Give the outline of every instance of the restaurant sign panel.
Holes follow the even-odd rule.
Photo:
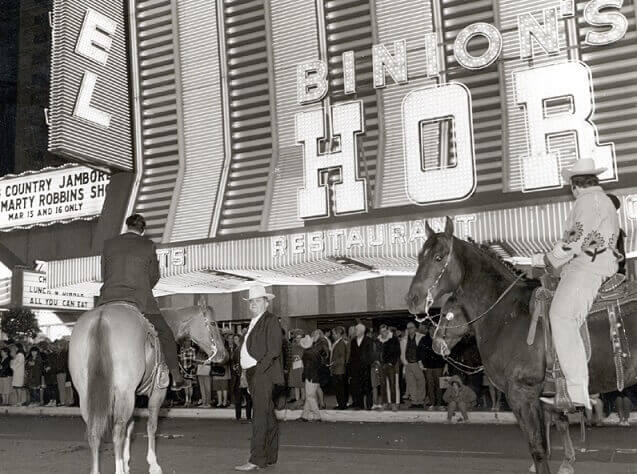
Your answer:
[[[82,219],[89,219],[100,215],[105,198],[107,185],[110,179],[108,175],[100,171],[85,167],[73,165],[41,172],[30,172],[17,176],[8,175],[0,179],[0,231],[7,231],[17,228],[26,228]]]
[[[23,271],[22,276],[22,287],[21,304],[23,307],[63,311],[86,311],[94,308],[94,297],[80,292],[68,292],[48,289],[46,274],[44,273],[28,271]]]

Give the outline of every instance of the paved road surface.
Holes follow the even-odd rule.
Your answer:
[[[325,473],[369,474],[438,473],[526,473],[530,462],[521,434],[515,426],[421,424],[317,423],[288,422],[281,425],[281,447],[278,465],[263,472],[268,474]],[[32,473],[75,473],[88,472],[90,456],[84,436],[84,425],[80,418],[1,416],[0,421],[0,472],[13,474]],[[190,420],[166,419],[160,421],[160,438],[158,442],[158,455],[165,474],[230,473],[234,464],[245,462],[250,438],[250,425],[222,420]],[[579,443],[579,430],[573,425],[573,434],[579,448],[577,474],[637,473],[637,427],[629,428],[610,427],[588,430],[586,443]],[[132,474],[147,472],[145,428],[145,419],[139,419],[135,427],[136,437],[132,444]],[[115,472],[111,443],[103,447],[102,474]],[[563,452],[556,444],[558,436],[554,434],[554,457],[561,459]],[[554,460],[551,466],[556,473],[560,461]]]

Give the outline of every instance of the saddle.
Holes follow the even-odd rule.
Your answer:
[[[134,314],[137,316],[145,331],[145,370],[141,381],[136,391],[136,395],[141,395],[150,396],[155,389],[163,389],[169,386],[169,373],[159,341],[157,332],[153,325],[147,320],[136,305],[128,302],[117,302],[112,304],[118,304],[125,305],[134,310]]]
[[[591,308],[585,324],[581,326],[580,331],[585,348],[588,362],[591,356],[591,346],[589,328],[590,323],[605,317],[608,321],[609,335],[616,372],[617,387],[619,391],[623,390],[626,378],[630,378],[634,373],[626,377],[626,372],[630,366],[630,354],[628,341],[624,329],[623,315],[628,313],[621,308],[631,303],[637,302],[637,281],[627,281],[624,275],[617,274],[604,282]],[[534,290],[530,304],[531,320],[527,340],[527,345],[533,345],[538,321],[541,320],[545,339],[546,372],[544,394],[556,396],[556,407],[567,407],[571,405],[566,386],[566,381],[559,364],[553,343],[549,318],[549,310],[558,280],[548,275],[541,277],[542,286]]]

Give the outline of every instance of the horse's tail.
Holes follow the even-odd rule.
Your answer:
[[[111,429],[113,417],[114,396],[113,383],[113,364],[111,355],[109,351],[110,343],[109,333],[103,322],[103,314],[100,310],[96,321],[89,333],[89,349],[87,370],[87,412],[88,416],[87,425],[88,434],[100,439]]]

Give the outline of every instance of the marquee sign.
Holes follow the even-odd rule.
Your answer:
[[[49,151],[67,158],[94,166],[114,167],[126,170],[132,170],[132,150],[125,20],[124,16],[125,6],[123,0],[113,0],[106,2],[94,0],[53,0],[52,50],[49,122]]]
[[[25,228],[81,219],[90,219],[100,214],[104,203],[109,176],[100,171],[80,166],[71,165],[56,169],[25,173],[18,176],[8,175],[0,179],[0,231],[6,231],[17,228]]]
[[[431,31],[423,39],[427,76],[437,79],[439,83],[413,90],[404,98],[402,112],[405,192],[410,201],[420,206],[468,199],[476,189],[476,160],[473,139],[472,99],[470,90],[461,83],[440,81],[441,50],[436,43],[435,33]],[[563,187],[560,168],[566,165],[551,144],[552,138],[564,136],[574,137],[577,158],[593,158],[598,166],[606,168],[601,181],[616,181],[618,177],[614,143],[600,143],[595,123],[591,120],[595,109],[592,71],[586,63],[571,58],[529,67],[512,74],[514,101],[525,117],[527,153],[518,158],[522,168],[522,191],[529,192]],[[355,137],[365,132],[364,105],[360,100],[325,106],[326,110],[303,111],[296,114],[296,142],[303,147],[304,182],[298,193],[298,212],[302,220],[330,215],[327,186],[318,179],[322,171],[336,168],[340,169],[340,181],[334,187],[334,214],[362,212],[367,210],[366,179],[357,175],[359,157]],[[561,0],[559,8],[554,7],[538,12],[520,14],[517,18],[519,57],[523,61],[560,53],[558,19],[570,18],[576,13],[573,0]],[[458,34],[453,45],[453,56],[462,68],[479,71],[499,60],[503,51],[503,36],[495,25],[479,22],[467,26]],[[628,22],[621,10],[623,0],[590,0],[582,11],[584,22],[603,30],[587,32],[586,45],[605,46],[620,40],[626,34]],[[372,47],[373,88],[387,88],[386,75],[391,77],[396,88],[409,82],[406,40],[398,40],[391,45],[377,44]],[[329,93],[328,66],[326,60],[312,60],[297,67],[297,102],[302,105],[320,102]],[[440,124],[450,120],[456,157],[432,169],[425,167],[423,124]],[[342,54],[344,91],[346,95],[356,92],[354,60],[357,52],[347,51]],[[470,53],[469,43],[478,36],[486,40],[487,48],[477,55]],[[319,143],[332,141],[335,145],[322,152],[318,148]]]
[[[87,311],[94,307],[94,297],[82,293],[51,290],[47,289],[47,283],[46,274],[37,272],[24,271],[22,275],[22,291],[21,306],[29,308],[54,310],[63,311]]]

